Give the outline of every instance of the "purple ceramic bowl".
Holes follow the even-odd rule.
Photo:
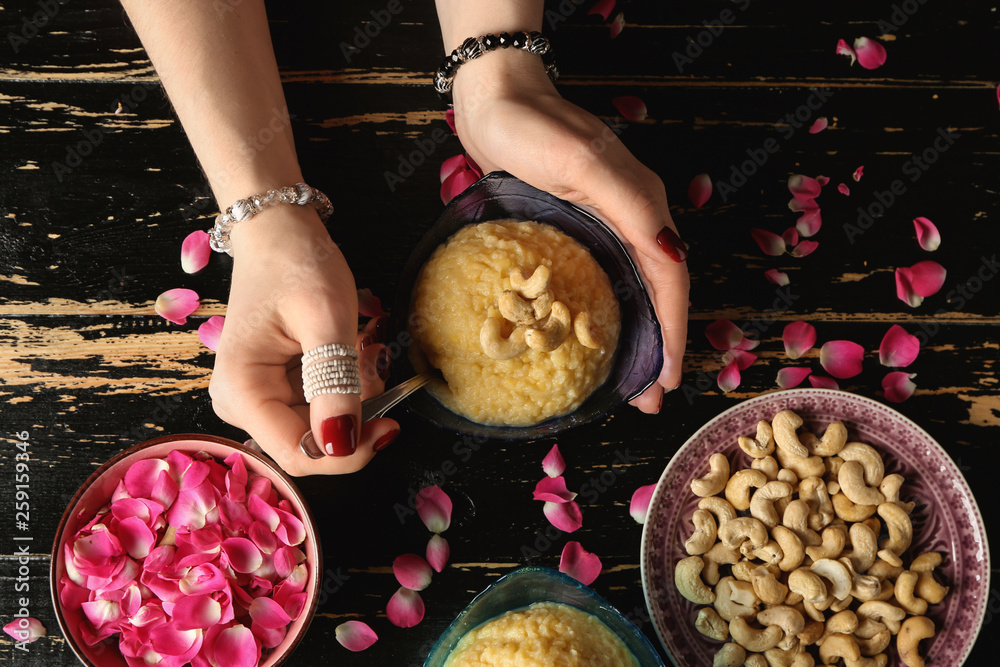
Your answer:
[[[306,585],[307,599],[298,618],[289,624],[286,635],[280,644],[262,658],[258,667],[275,667],[286,661],[304,636],[316,609],[320,584],[321,549],[313,518],[304,499],[289,476],[268,459],[239,443],[215,436],[195,434],[181,434],[155,438],[119,453],[94,472],[76,493],[63,515],[56,532],[51,560],[50,583],[52,599],[58,621],[67,643],[82,664],[88,667],[126,667],[126,662],[118,649],[118,634],[90,647],[80,637],[79,628],[85,620],[81,611],[70,611],[60,604],[59,583],[65,571],[63,545],[78,531],[80,519],[93,516],[93,510],[107,503],[118,484],[132,464],[142,459],[166,457],[170,451],[179,450],[191,453],[206,452],[221,462],[233,452],[241,453],[248,471],[269,479],[280,497],[289,501],[305,528],[305,542],[303,546],[309,566],[309,580]]]
[[[908,418],[879,402],[842,391],[808,388],[780,391],[753,398],[728,409],[701,427],[671,459],[654,490],[642,536],[641,551],[642,580],[647,606],[659,639],[677,667],[701,667],[712,664],[712,657],[721,645],[696,631],[694,623],[699,607],[682,597],[675,588],[673,575],[675,563],[687,556],[683,543],[693,532],[692,516],[699,499],[690,491],[690,482],[706,473],[710,455],[720,451],[729,457],[732,470],[750,466],[750,458],[737,445],[737,436],[754,436],[758,420],[769,420],[780,410],[793,410],[804,419],[807,427],[821,434],[828,422],[841,420],[848,429],[849,439],[867,442],[884,454],[886,473],[901,473],[906,479],[900,494],[901,499],[917,502],[911,517],[915,536],[909,550],[903,554],[904,564],[925,551],[943,551],[947,556],[935,574],[952,589],[942,603],[930,606],[926,615],[933,620],[938,634],[920,647],[929,664],[958,667],[968,657],[982,624],[989,594],[990,560],[984,524],[974,497],[956,465],[936,441]],[[891,642],[889,667],[902,667]]]

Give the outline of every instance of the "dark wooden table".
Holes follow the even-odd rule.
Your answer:
[[[775,373],[786,363],[780,338],[783,325],[799,319],[815,323],[821,340],[851,339],[867,349],[863,374],[840,383],[843,389],[884,401],[876,349],[887,327],[896,322],[922,337],[914,397],[895,407],[929,431],[955,459],[983,507],[996,553],[995,479],[1000,435],[997,175],[1000,171],[996,64],[1000,39],[994,3],[923,0],[836,3],[762,2],[620,2],[627,25],[617,40],[583,2],[551,3],[547,30],[556,46],[563,95],[605,119],[666,184],[677,224],[691,248],[692,308],[684,385],[666,397],[661,415],[646,416],[624,406],[602,422],[560,436],[570,487],[583,491],[584,528],[570,536],[552,533],[531,493],[552,440],[520,444],[486,443],[470,456],[455,454],[456,438],[400,411],[404,434],[366,469],[350,477],[301,479],[323,537],[325,595],[292,665],[419,665],[436,637],[475,593],[520,564],[556,565],[564,542],[573,538],[601,557],[605,569],[593,586],[655,637],[645,615],[639,567],[640,528],[627,514],[633,489],[656,481],[671,456],[704,421],[740,401],[775,389]],[[198,322],[225,311],[230,261],[217,255],[203,274],[188,276],[179,270],[179,243],[190,230],[207,227],[215,210],[197,165],[136,37],[113,0],[3,0],[0,4],[0,403],[0,495],[7,503],[0,535],[0,618],[8,622],[24,598],[50,634],[22,652],[0,638],[0,662],[21,665],[72,665],[75,661],[55,622],[48,591],[49,549],[56,525],[73,492],[99,464],[128,446],[162,434],[189,432],[246,437],[214,416],[206,390],[214,357],[195,336]],[[444,124],[442,104],[428,85],[441,48],[432,4],[403,1],[392,15],[383,3],[271,3],[272,26],[304,172],[337,203],[333,232],[363,284],[391,304],[400,263],[440,210],[438,166],[461,148]],[[455,501],[451,564],[425,592],[426,619],[414,629],[397,629],[385,619],[385,605],[397,586],[389,565],[398,554],[422,550],[428,534],[417,518],[397,516],[417,488],[439,482]],[[806,258],[764,257],[749,235],[752,226],[779,232],[794,223],[785,182],[791,173],[828,174],[818,251]],[[714,381],[723,364],[704,336],[705,326],[721,317],[758,332],[760,358],[734,392],[722,393]],[[19,569],[14,523],[14,453],[21,434],[31,455],[30,506],[29,589],[14,592]],[[916,309],[896,299],[892,269],[933,258],[949,270],[945,287]],[[158,293],[182,285],[203,295],[203,306],[185,327],[168,324],[151,309]],[[836,41],[883,34],[889,61],[879,70],[867,71],[833,52]],[[348,618],[367,621],[381,637],[367,652],[352,655],[335,643],[334,628]],[[685,195],[691,177],[703,171],[736,189],[695,210]],[[983,632],[968,664],[989,665],[1000,598],[994,582]],[[916,247],[911,220],[924,215],[939,225],[944,243],[933,255]],[[649,117],[638,123],[619,118],[611,98],[638,94],[648,105]],[[787,271],[792,283],[782,291],[764,280],[768,267]],[[814,136],[805,129],[821,114],[832,127]],[[840,181],[852,186],[849,198],[834,190]],[[860,183],[850,179],[858,165],[866,167]],[[820,371],[815,348],[805,361]]]

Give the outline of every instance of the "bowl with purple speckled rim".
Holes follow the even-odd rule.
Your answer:
[[[770,419],[781,410],[792,410],[804,419],[806,429],[821,434],[829,422],[840,420],[847,428],[849,440],[867,442],[884,456],[886,473],[901,473],[905,479],[899,497],[904,501],[914,501],[912,545],[901,555],[905,566],[921,553],[932,551],[944,552],[944,560],[934,575],[952,589],[941,603],[930,606],[925,615],[935,623],[936,636],[921,643],[921,652],[930,664],[961,665],[970,653],[982,624],[989,594],[990,556],[982,516],[968,484],[950,457],[928,433],[899,412],[875,400],[837,390],[806,388],[772,392],[737,404],[706,423],[676,453],[665,468],[652,496],[641,542],[641,571],[646,603],[658,637],[677,667],[698,667],[710,663],[720,644],[695,630],[695,620],[700,607],[684,598],[674,584],[675,563],[688,556],[683,542],[693,533],[692,516],[700,500],[690,490],[690,482],[708,472],[708,458],[719,451],[729,458],[732,470],[750,466],[750,458],[737,445],[737,436],[755,436],[757,421]],[[902,665],[892,641],[889,648],[889,667]]]

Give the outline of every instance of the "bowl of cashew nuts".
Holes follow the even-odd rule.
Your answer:
[[[411,297],[421,271],[438,248],[466,226],[493,221],[533,221],[556,229],[582,245],[607,276],[610,299],[617,302],[620,326],[607,379],[569,412],[526,425],[478,423],[449,409],[429,392],[418,392],[407,399],[406,407],[412,412],[444,429],[479,439],[528,440],[551,436],[569,429],[604,417],[654,384],[662,365],[662,336],[645,285],[628,247],[596,215],[532,187],[505,173],[495,172],[486,176],[453,200],[417,244],[401,271],[390,323],[396,339],[390,342],[394,379],[399,382],[416,373],[409,348],[418,344],[411,332],[421,322],[419,314],[411,311]],[[562,318],[571,332],[586,346],[585,337],[579,334],[594,330],[575,321],[571,326],[567,311]],[[530,336],[544,337],[546,330],[527,327],[524,337],[526,345],[533,347]],[[566,308],[556,300],[546,321],[558,320],[559,310]],[[541,267],[529,276],[513,276],[527,283],[540,277]],[[533,309],[541,299],[536,297],[522,306]],[[519,291],[533,297],[525,283]]]
[[[654,491],[643,533],[641,551],[642,580],[647,604],[657,635],[676,666],[805,667],[842,664],[846,667],[923,667],[927,665],[961,666],[970,652],[982,625],[989,593],[990,559],[982,516],[963,475],[939,444],[914,422],[880,402],[843,391],[811,388],[772,392],[735,405],[700,428],[671,459]]]

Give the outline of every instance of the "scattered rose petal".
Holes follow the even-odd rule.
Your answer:
[[[425,526],[433,533],[440,533],[446,531],[450,524],[453,505],[449,496],[437,485],[424,487],[417,495],[416,502],[416,509]]]
[[[809,368],[801,367],[785,367],[778,371],[776,380],[779,387],[785,389],[796,387],[800,384],[810,375],[811,371]]]
[[[797,228],[793,226],[786,229],[782,234],[782,240],[785,242],[786,246],[795,246],[799,241],[799,236]]]
[[[768,281],[780,286],[786,286],[791,283],[788,274],[777,269],[772,268],[765,271],[764,273],[765,277]]]
[[[225,319],[225,316],[212,316],[198,327],[198,336],[202,343],[209,349],[213,351],[217,351],[221,337]]]
[[[817,175],[816,179],[819,184],[824,187],[829,184],[830,178],[826,176],[821,175]]]
[[[808,131],[811,134],[816,134],[824,130],[828,127],[828,119],[826,116],[822,116],[817,118],[810,127]]]
[[[717,385],[723,392],[727,393],[737,388],[741,382],[740,369],[735,361],[730,361],[719,374],[717,378]]]
[[[557,477],[562,475],[565,470],[566,465],[559,449],[558,444],[554,444],[550,451],[544,458],[542,462],[542,468],[544,473],[550,477]]]
[[[837,44],[836,49],[836,54],[848,56],[851,58],[851,65],[853,65],[857,59],[857,56],[853,48],[850,47],[844,39],[840,39]]]
[[[237,573],[253,573],[263,564],[263,556],[255,544],[250,539],[239,537],[232,537],[223,541],[221,547],[229,563]]]
[[[759,345],[759,341],[749,337],[749,335],[745,335],[743,339],[734,349],[747,351],[755,349]]]
[[[609,25],[610,38],[613,39],[620,35],[625,26],[625,22],[623,12],[619,12],[611,22]]]
[[[922,297],[928,297],[937,293],[941,288],[946,278],[946,271],[943,266],[936,262],[929,260],[924,260],[908,268],[902,267],[896,269],[897,296],[915,308],[922,303]]]
[[[450,555],[450,547],[446,539],[439,534],[433,534],[428,543],[426,549],[426,560],[436,572],[442,572],[448,562]]]
[[[174,604],[170,614],[177,629],[182,630],[204,629],[211,627],[220,622],[222,615],[222,608],[219,602],[207,594],[191,596],[183,596]]]
[[[817,179],[801,174],[794,174],[789,177],[787,184],[789,190],[795,198],[802,200],[813,199],[821,195],[822,187]]]
[[[921,305],[923,301],[923,297],[917,295],[912,285],[912,271],[908,268],[904,267],[900,267],[895,270],[895,280],[897,297],[911,307],[915,308]]]
[[[794,257],[801,258],[813,253],[818,247],[818,242],[813,240],[803,240],[788,252]]]
[[[926,251],[936,251],[940,245],[941,239],[938,229],[934,223],[925,217],[918,217],[913,220],[915,228],[917,240],[921,248]]]
[[[239,623],[235,623],[234,625],[221,631],[215,639],[214,646],[214,653],[218,664],[225,664],[229,667],[255,667],[259,664],[261,653],[261,647],[249,628]],[[219,661],[218,658],[224,656],[223,660]]]
[[[639,97],[633,96],[620,96],[612,99],[612,104],[616,107],[623,117],[630,121],[636,122],[644,120],[647,116],[647,108],[645,104]]]
[[[845,196],[850,196],[850,188],[845,183],[841,183],[836,187],[839,193]]]
[[[416,554],[404,554],[394,559],[392,566],[394,574],[401,585],[406,588],[417,591],[425,589],[431,582],[433,574],[430,564],[422,557]]]
[[[210,247],[209,236],[205,231],[198,230],[189,234],[182,243],[181,254],[181,264],[183,271],[189,274],[197,273],[207,266],[212,252]]]
[[[533,499],[546,502],[565,503],[574,500],[577,494],[568,490],[566,484],[565,480],[562,476],[552,477],[546,476],[537,483],[533,493]]]
[[[820,229],[822,224],[822,220],[820,208],[804,210],[796,221],[796,228],[801,236],[806,237],[810,237],[817,233]]]
[[[597,15],[601,16],[603,21],[607,21],[610,14],[616,4],[616,0],[598,0],[588,11],[588,15]]]
[[[351,620],[338,625],[335,630],[335,635],[338,642],[347,649],[354,652],[359,652],[368,648],[376,642],[378,638],[377,634],[364,622],[355,620]]]
[[[42,637],[46,636],[46,629],[38,619],[31,617],[20,617],[8,623],[3,628],[4,632],[14,639],[17,643],[31,643]]]
[[[443,162],[440,168],[440,181],[443,185],[446,179],[460,169],[468,169],[469,167],[464,154],[458,154],[447,159]]]
[[[861,373],[864,348],[860,345],[851,341],[843,340],[835,340],[824,343],[820,350],[820,362],[824,369],[835,378],[844,379],[853,377]]]
[[[188,316],[200,306],[198,294],[192,290],[183,288],[175,288],[167,291],[158,296],[154,305],[155,312],[169,321],[179,325],[184,325]]]
[[[796,360],[806,353],[815,345],[817,337],[815,327],[810,323],[803,321],[796,321],[788,324],[784,327],[782,336],[785,352],[789,359]]]
[[[919,339],[915,335],[909,334],[901,325],[892,325],[882,339],[879,350],[879,358],[881,365],[889,367],[906,367],[917,358],[920,347]]]
[[[738,349],[734,349],[726,352],[723,356],[723,363],[728,364],[734,361],[741,372],[749,368],[757,359],[757,355],[751,353],[747,351]]]
[[[852,177],[855,182],[859,182],[863,175],[864,166],[862,165],[857,167],[855,171],[853,172]]]
[[[690,183],[687,192],[689,199],[696,208],[701,208],[711,197],[713,190],[713,185],[711,179],[708,174],[703,173],[695,176]]]
[[[769,256],[778,256],[784,254],[786,247],[785,241],[778,235],[770,231],[754,228],[750,230],[751,235],[762,251]]]
[[[895,371],[887,374],[882,381],[882,386],[887,400],[896,403],[902,402],[909,398],[914,392],[917,386],[911,381],[917,374],[911,374],[901,371]]]
[[[602,570],[601,560],[594,554],[584,549],[580,543],[575,541],[568,541],[564,547],[560,556],[559,571],[572,577],[585,585],[590,585],[600,574]]]
[[[423,620],[425,611],[424,603],[419,593],[401,586],[391,598],[387,606],[387,617],[389,621],[398,627],[407,628],[416,626]]]
[[[740,328],[728,319],[719,319],[706,326],[705,333],[706,337],[711,345],[716,349],[721,351],[725,351],[736,348],[744,339],[744,333]]]
[[[471,169],[458,169],[444,180],[441,189],[441,198],[443,203],[447,204],[456,196],[463,192],[479,179]]]
[[[149,555],[150,551],[155,544],[156,536],[143,520],[133,515],[118,522],[118,536],[122,546],[133,559],[142,559]]]
[[[629,512],[633,519],[639,524],[644,524],[656,484],[647,484],[636,489],[631,498]]]
[[[578,504],[574,501],[563,503],[545,502],[543,506],[543,513],[552,525],[562,531],[571,533],[579,529],[582,525],[582,512]]]
[[[811,385],[815,388],[835,389],[839,389],[839,384],[833,379],[828,377],[811,374],[808,378]]]
[[[875,69],[883,65],[886,61],[887,56],[885,48],[877,41],[862,36],[857,38],[854,42],[854,48],[859,64],[866,69]]]
[[[365,317],[373,318],[383,315],[384,313],[380,299],[368,288],[357,289],[359,314]]]
[[[446,110],[444,115],[446,123],[453,133],[453,134],[457,134],[457,131],[455,123],[455,115],[454,108],[450,108]]]

